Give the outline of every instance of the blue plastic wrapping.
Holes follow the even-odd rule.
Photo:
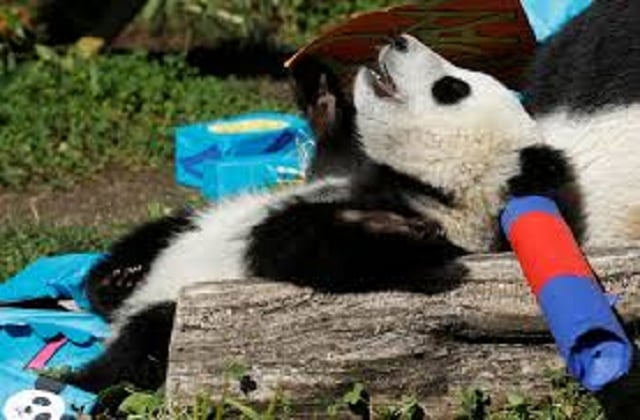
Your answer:
[[[6,418],[21,418],[16,413],[27,408],[34,397],[45,397],[52,402],[46,407],[32,406],[31,410],[52,414],[52,418],[77,418],[78,413],[73,410],[80,408],[84,414],[90,412],[98,396],[58,382],[53,388],[42,388],[42,384],[52,382],[40,376],[39,370],[66,369],[76,369],[97,357],[104,351],[103,341],[109,334],[109,326],[96,315],[87,313],[2,307],[0,313],[0,412]],[[62,411],[64,416],[60,417]]]
[[[43,418],[78,418],[74,408],[81,408],[85,414],[92,409],[97,396],[39,376],[39,370],[60,369],[76,369],[97,357],[104,351],[103,341],[109,336],[109,326],[100,317],[89,312],[77,312],[60,310],[24,309],[18,307],[21,302],[39,299],[64,300],[72,299],[80,308],[91,309],[84,291],[83,279],[95,262],[102,258],[103,254],[71,254],[57,257],[41,258],[0,286],[0,304],[11,304],[15,306],[0,306],[0,412],[4,418],[19,418],[29,410],[36,415],[41,412]],[[48,405],[32,405],[35,398],[46,400]]]
[[[306,167],[314,151],[314,143],[310,128],[305,120],[294,115],[266,112],[235,116],[235,117],[180,127],[176,130],[176,177],[180,184],[201,189],[204,195],[211,199],[220,199],[243,192],[260,190],[280,183],[303,178]]]
[[[204,182],[201,189],[203,194],[207,199],[216,201],[242,193],[255,191],[272,186],[301,180],[304,176],[300,165],[296,150],[288,155],[273,155],[241,157],[231,160],[224,160],[204,165]]]
[[[542,42],[555,33],[568,21],[580,13],[590,5],[593,0],[521,0],[521,3],[538,42]]]
[[[73,254],[51,257],[43,257],[28,266],[15,276],[0,284],[0,304],[12,303],[47,298],[56,300],[73,299],[82,309],[90,310],[90,305],[84,291],[82,281],[89,270],[104,254],[87,253],[85,254]]]
[[[102,341],[108,337],[109,331],[108,325],[99,317],[91,313],[87,313],[33,309],[9,308],[0,308],[0,364],[17,368],[24,368],[43,347],[51,340],[63,335],[70,341],[64,346],[48,361],[47,365],[53,367],[65,367],[76,368],[99,355],[103,350]]]

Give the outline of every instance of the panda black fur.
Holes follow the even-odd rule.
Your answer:
[[[551,196],[564,208],[575,210],[565,214],[577,233],[580,229],[580,207],[569,200],[579,195],[571,168],[562,153],[544,145],[536,123],[531,119],[514,95],[490,76],[455,67],[412,37],[405,36],[382,48],[376,68],[361,68],[354,84],[355,123],[360,150],[367,158],[347,177],[321,179],[293,190],[239,197],[202,212],[175,216],[142,227],[115,244],[108,257],[91,270],[86,281],[88,295],[94,307],[113,323],[114,335],[105,354],[69,380],[85,390],[97,391],[115,383],[128,382],[147,389],[161,385],[166,367],[168,343],[178,291],[184,286],[204,281],[257,277],[300,284],[331,292],[407,289],[431,293],[458,286],[456,277],[448,276],[447,282],[433,280],[437,271],[450,266],[462,254],[506,249],[497,227],[498,214],[509,195],[540,194]]]

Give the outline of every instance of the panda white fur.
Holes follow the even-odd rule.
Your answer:
[[[88,295],[94,308],[114,323],[114,337],[103,356],[69,379],[71,383],[94,392],[119,382],[130,382],[145,389],[159,386],[163,380],[176,297],[181,287],[204,281],[261,277],[275,281],[287,281],[331,292],[407,289],[431,293],[457,286],[457,278],[450,272],[445,281],[436,280],[436,272],[455,263],[456,258],[467,253],[506,249],[497,226],[498,213],[509,195],[544,194],[553,197],[567,212],[566,217],[579,234],[580,206],[566,200],[577,194],[571,168],[561,153],[543,145],[540,131],[513,94],[491,76],[457,68],[412,37],[403,36],[381,49],[377,64],[359,71],[354,86],[358,141],[367,161],[348,177],[320,179],[298,189],[236,198],[199,213],[176,215],[142,226],[115,244],[106,258],[89,273],[86,283]]]

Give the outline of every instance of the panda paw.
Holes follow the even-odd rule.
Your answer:
[[[441,226],[437,222],[418,217],[408,217],[391,211],[371,210],[361,210],[350,209],[339,211],[337,215],[338,220],[343,223],[356,225],[371,233],[406,236],[418,240],[432,238],[444,237],[444,233]]]

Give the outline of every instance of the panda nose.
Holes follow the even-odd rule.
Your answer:
[[[409,41],[408,38],[403,35],[399,35],[401,36],[397,36],[393,37],[391,44],[394,49],[401,52],[407,52],[408,50]]]

